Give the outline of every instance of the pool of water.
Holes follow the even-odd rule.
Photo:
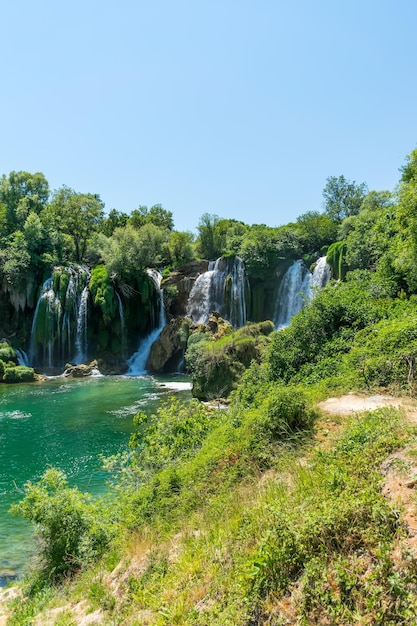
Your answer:
[[[123,376],[103,377],[80,379],[55,378],[45,382],[19,385],[0,385],[0,570],[9,569],[21,574],[33,548],[31,525],[9,513],[11,504],[22,499],[23,486],[28,480],[36,481],[49,466],[57,467],[65,471],[71,485],[76,485],[82,490],[99,496],[106,488],[106,473],[101,466],[100,455],[109,456],[126,448],[132,428],[132,417],[137,411],[152,412],[166,394],[175,393],[190,397],[189,385],[184,378],[168,378],[146,376],[134,377]]]

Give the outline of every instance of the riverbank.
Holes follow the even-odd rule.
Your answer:
[[[416,608],[413,573],[416,561],[414,529],[411,515],[417,515],[412,477],[417,474],[417,450],[413,430],[416,420],[416,402],[410,399],[350,394],[320,403],[321,415],[316,422],[314,436],[295,446],[281,447],[274,467],[265,472],[253,469],[243,480],[233,481],[225,491],[216,479],[217,493],[212,492],[208,481],[199,508],[168,528],[153,524],[126,535],[118,561],[110,556],[62,587],[53,590],[50,600],[36,603],[31,624],[35,626],[59,624],[133,625],[139,622],[148,626],[169,623],[218,625],[247,624],[257,610],[257,624],[283,623],[351,623],[361,617],[363,623],[381,624],[398,623]],[[218,459],[215,471],[226,481],[242,462],[241,454],[228,448]],[[17,626],[16,616],[10,623]]]
[[[102,467],[100,455],[109,456],[127,448],[129,439],[133,429],[133,416],[139,410],[152,412],[164,397],[175,393],[189,399],[191,384],[184,376],[164,377],[147,376],[133,377],[91,377],[80,379],[58,377],[37,383],[0,386],[0,420],[2,432],[0,444],[0,570],[8,569],[21,576],[28,558],[33,549],[31,542],[32,531],[30,525],[8,512],[11,506],[22,498],[24,484],[28,481],[36,481],[49,466],[57,467],[66,472],[71,485],[77,485],[82,490],[98,496],[105,491],[108,474]]]

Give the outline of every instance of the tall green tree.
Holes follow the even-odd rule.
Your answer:
[[[103,221],[101,230],[108,238],[112,235],[115,229],[126,226],[129,216],[127,213],[119,212],[115,209],[111,209],[108,215]]]
[[[174,226],[172,212],[166,210],[159,204],[153,206],[149,209],[145,206],[139,206],[138,209],[133,210],[128,221],[130,225],[137,229],[142,227],[147,224],[152,224],[157,227],[172,231]]]
[[[317,252],[324,246],[329,245],[334,242],[337,236],[337,224],[326,215],[315,211],[308,211],[298,217],[296,221],[296,230],[299,234],[303,245],[303,252],[308,253]]]
[[[146,224],[139,229],[134,228],[129,222],[124,228],[116,228],[111,238],[101,237],[101,255],[105,262],[109,275],[125,280],[148,267],[154,267],[161,262],[164,247],[167,241],[167,229],[159,228],[153,224]]]
[[[194,237],[193,233],[186,231],[173,231],[170,235],[166,246],[165,255],[168,263],[176,267],[192,261],[195,257],[194,246]]]
[[[367,193],[367,187],[365,183],[358,184],[354,181],[349,181],[342,175],[338,177],[333,176],[327,178],[325,186],[323,190],[324,206],[324,213],[333,221],[339,223],[344,219],[349,216],[358,214],[364,199]]]
[[[44,209],[48,201],[49,195],[49,186],[47,181],[42,173],[37,173],[33,174],[23,171],[17,172],[13,171],[7,176],[3,175],[0,182],[0,215],[2,215],[0,222],[3,221],[4,235],[10,234],[17,229],[21,229],[26,219],[31,212],[38,214]]]
[[[197,228],[198,233],[197,240],[197,252],[202,257],[211,260],[217,258],[223,254],[223,246],[224,242],[221,238],[216,230],[216,227],[220,220],[219,216],[212,214],[204,213],[200,218]]]
[[[54,193],[52,199],[45,213],[45,220],[56,230],[67,235],[72,243],[74,259],[77,262],[82,262],[85,257],[88,241],[94,233],[99,229],[104,217],[104,205],[98,194],[89,194],[78,193],[68,187],[64,186]]]

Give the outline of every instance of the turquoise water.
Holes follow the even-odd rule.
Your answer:
[[[132,416],[139,410],[152,411],[167,393],[175,393],[172,389],[161,385],[168,380],[149,376],[135,377],[95,377],[79,380],[56,378],[46,382],[21,385],[0,385],[0,571],[5,568],[14,570],[21,575],[32,548],[31,526],[8,512],[12,503],[22,499],[22,488],[27,480],[36,481],[49,466],[58,467],[66,472],[71,485],[76,485],[82,490],[97,495],[105,490],[106,473],[102,470],[99,455],[109,456],[126,448],[132,428]],[[181,391],[188,398],[189,391]]]

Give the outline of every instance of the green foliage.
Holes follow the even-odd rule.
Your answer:
[[[313,618],[344,616],[346,621],[332,623],[352,623],[353,615],[372,614],[372,608],[364,601],[371,591],[384,594],[387,601],[383,615],[388,616],[392,610],[399,616],[407,607],[414,577],[409,570],[404,587],[404,603],[399,600],[388,578],[378,580],[385,588],[380,592],[371,584],[375,577],[367,572],[365,564],[372,570],[380,564],[370,563],[370,556],[392,539],[398,531],[398,518],[380,492],[380,478],[376,471],[379,463],[402,441],[398,434],[398,415],[391,409],[382,409],[359,420],[355,419],[334,448],[326,452],[319,451],[310,469],[295,468],[294,489],[282,488],[269,495],[265,508],[257,513],[263,517],[267,530],[260,538],[248,574],[253,599],[256,604],[271,593],[281,596],[289,590],[292,583],[299,579],[301,584],[299,608],[307,623]],[[361,588],[364,576],[368,579],[366,591]],[[331,589],[331,574],[337,572]],[[354,585],[348,585],[349,571]],[[348,567],[342,575],[342,562]],[[354,563],[361,565],[362,571],[356,569]],[[312,586],[313,571],[317,577]],[[385,623],[382,618],[376,623]]]
[[[28,246],[27,241],[24,235],[21,231],[15,231],[9,240],[7,247],[0,251],[0,271],[8,283],[13,286],[18,288],[22,288],[22,284],[27,276],[31,261],[31,257],[28,251]]]
[[[343,280],[345,277],[347,269],[347,265],[345,261],[346,245],[346,241],[337,241],[330,245],[328,249],[327,254],[326,260],[330,267],[332,273],[332,277],[338,280]]]
[[[386,387],[395,392],[407,392],[411,395],[415,396],[417,392],[416,367],[417,363],[417,319],[414,312],[415,306],[414,302],[406,306],[390,319],[381,321],[357,333],[353,347],[344,359],[343,370],[355,372],[355,380],[357,385],[369,390]]]
[[[333,176],[326,178],[326,185],[323,191],[324,205],[325,214],[334,222],[339,223],[348,216],[357,215],[360,209],[367,192],[367,187],[365,183],[357,185],[355,181],[347,181],[343,175],[338,177]]]
[[[202,404],[195,400],[185,403],[175,398],[171,398],[159,407],[155,415],[149,418],[143,413],[137,414],[134,419],[134,425],[140,428],[131,436],[130,445],[135,451],[135,465],[140,466],[145,473],[153,473],[167,466],[195,455],[206,435],[217,421],[217,412],[208,409]]]
[[[58,232],[68,236],[72,244],[73,248],[72,252],[74,260],[78,263],[83,261],[86,254],[88,241],[99,227],[103,219],[104,213],[104,204],[97,194],[86,194],[78,193],[67,187],[64,186],[54,193],[52,199],[44,213],[44,221],[52,227]]]
[[[309,211],[297,217],[296,226],[301,238],[303,246],[303,253],[315,251],[318,252],[324,247],[329,245],[337,239],[337,226],[334,221],[325,215],[321,214],[317,211]]]
[[[250,324],[214,341],[205,332],[195,333],[190,336],[185,357],[187,369],[193,380],[193,395],[201,399],[209,399],[227,397],[236,386],[243,372],[254,360],[259,363],[263,354],[264,347],[267,342],[267,335],[273,331],[273,325],[270,321],[257,324]]]
[[[279,228],[273,228],[263,225],[253,225],[243,240],[239,251],[239,255],[245,263],[246,270],[250,279],[253,280],[265,279],[271,272],[274,267],[284,258],[296,258],[301,256],[303,248],[300,236],[296,228],[290,225]]]
[[[38,215],[46,205],[49,195],[49,185],[42,173],[31,174],[23,171],[18,172],[12,171],[7,178],[4,174],[0,182],[0,204],[5,208],[5,226],[8,235],[15,230],[22,229],[28,215],[32,212]]]
[[[195,258],[194,245],[193,247],[194,239],[194,235],[190,232],[185,232],[175,231],[170,234],[164,254],[167,261],[169,263],[175,268],[191,261]]]
[[[128,220],[128,224],[137,229],[139,229],[148,224],[150,224],[167,231],[172,231],[174,225],[172,212],[163,209],[162,205],[158,204],[153,206],[149,209],[145,206],[141,206],[137,209],[133,210]]]
[[[89,286],[90,292],[92,296],[94,304],[100,308],[102,312],[104,322],[107,324],[111,322],[115,314],[117,306],[116,298],[114,296],[114,289],[109,276],[107,268],[103,265],[97,265],[92,271]]]
[[[126,225],[129,218],[129,214],[119,212],[113,208],[107,216],[103,221],[101,232],[107,237],[111,237],[111,236],[116,228],[122,228]]]
[[[388,300],[383,298],[384,294],[374,282],[370,273],[359,274],[351,273],[349,282],[343,283],[332,283],[318,293],[312,302],[293,318],[289,327],[274,333],[268,355],[269,374],[272,380],[281,380],[287,382],[297,375],[303,366],[317,364],[322,359],[331,355],[335,357],[348,351],[353,343],[355,332],[388,315]]]
[[[0,345],[0,360],[4,361],[5,362],[12,361],[17,362],[17,359],[16,354],[13,348],[6,342],[1,342]]]
[[[100,251],[110,275],[114,275],[124,281],[130,281],[139,273],[148,267],[155,267],[162,261],[164,246],[168,238],[168,231],[149,222],[137,230],[129,222],[125,228],[116,228],[111,238],[102,240],[102,248]]]
[[[201,257],[210,260],[220,257],[224,251],[224,240],[222,240],[216,228],[217,225],[221,219],[216,215],[211,215],[206,213],[201,216],[197,229],[198,230],[197,247],[197,251]]]
[[[381,258],[392,246],[392,242],[398,231],[398,224],[392,196],[389,192],[371,192],[365,197],[358,215],[347,218],[350,222],[349,232],[345,238],[344,261],[352,270],[358,268],[375,270],[378,262]]]
[[[18,365],[11,365],[7,364],[2,368],[4,369],[3,378],[2,377],[3,382],[9,383],[32,382],[35,378],[35,374],[34,369],[29,367]]]
[[[105,552],[114,533],[105,513],[105,509],[98,502],[94,502],[89,494],[83,494],[76,488],[70,488],[64,473],[56,469],[48,469],[36,484],[29,482],[25,485],[25,496],[23,500],[12,507],[12,512],[34,523],[39,545],[39,560],[37,571],[39,581],[57,581],[73,573],[83,566],[96,559]]]

